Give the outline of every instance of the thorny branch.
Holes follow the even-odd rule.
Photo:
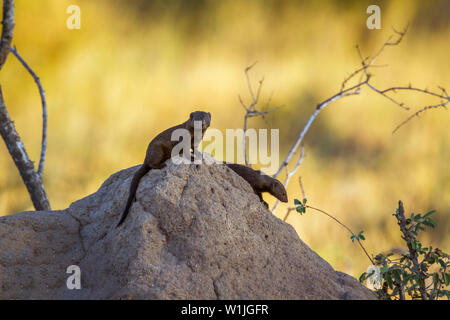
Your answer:
[[[356,95],[360,94],[361,90],[366,87],[386,98],[404,110],[411,110],[404,103],[393,98],[387,93],[395,93],[398,91],[407,91],[418,92],[441,99],[441,103],[422,107],[416,112],[401,123],[394,129],[393,133],[412,119],[427,110],[440,107],[446,108],[446,105],[450,102],[450,98],[445,89],[439,86],[441,93],[432,92],[427,89],[423,89],[411,86],[395,86],[384,89],[379,89],[371,83],[372,76],[369,71],[376,67],[381,67],[374,64],[387,46],[396,46],[400,44],[406,34],[408,27],[401,31],[393,30],[394,32],[381,47],[373,57],[363,57],[358,45],[356,48],[361,60],[361,66],[345,78],[341,84],[339,92],[319,103],[300,132],[286,157],[273,177],[276,178],[281,174],[282,170],[286,168],[292,157],[297,151],[310,127],[320,112],[330,103],[348,96]],[[348,84],[357,77],[359,76],[357,83],[352,86]],[[290,173],[293,174],[298,167]]]

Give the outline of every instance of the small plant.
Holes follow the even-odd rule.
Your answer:
[[[351,233],[352,242],[357,241],[372,264],[360,277],[359,281],[363,284],[365,280],[375,291],[380,299],[393,300],[405,300],[407,296],[412,299],[431,300],[442,298],[450,299],[450,291],[445,289],[450,285],[449,255],[437,248],[423,246],[418,237],[419,233],[427,227],[435,228],[436,223],[431,217],[435,209],[423,215],[412,213],[409,218],[405,218],[403,203],[399,200],[399,207],[393,215],[396,219],[402,234],[402,238],[406,243],[408,250],[401,254],[399,258],[393,258],[394,253],[378,254],[372,259],[367,252],[361,242],[365,239],[362,229],[357,235],[350,228],[328,213],[322,210],[306,204],[307,200],[305,196],[302,201],[294,200],[295,207],[289,207],[285,220],[291,210],[295,210],[301,215],[305,214],[307,208],[323,213],[337,222]]]
[[[401,254],[399,258],[393,258],[394,253],[382,254],[375,256],[375,265],[378,269],[378,275],[380,282],[376,292],[380,298],[390,300],[404,300],[407,296],[412,299],[431,300],[445,297],[450,300],[450,291],[444,289],[450,285],[449,260],[449,255],[443,252],[438,248],[426,247],[419,241],[418,236],[421,231],[425,231],[426,227],[435,228],[436,222],[430,217],[435,211],[431,211],[423,215],[412,213],[409,218],[405,218],[403,203],[399,200],[399,205],[397,211],[392,215],[396,218],[402,234],[402,238],[406,243],[408,251]],[[375,276],[374,270],[371,272],[364,272],[360,278],[360,283]]]

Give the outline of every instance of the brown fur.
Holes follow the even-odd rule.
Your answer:
[[[262,192],[268,192],[274,196],[279,200],[283,202],[288,202],[287,194],[283,184],[276,179],[270,177],[259,170],[255,170],[249,167],[243,165],[230,163],[225,163],[227,166],[239,175],[250,184],[254,191],[259,197],[262,202],[263,202],[267,208],[268,204],[263,200],[262,196]]]
[[[167,129],[159,134],[149,143],[143,165],[138,170],[133,177],[130,187],[129,195],[126,206],[123,212],[120,220],[117,226],[121,225],[125,219],[133,202],[140,179],[151,169],[160,169],[164,167],[166,162],[171,156],[172,150],[181,140],[172,141],[171,138],[173,132],[178,129],[188,129],[191,135],[191,147],[194,153],[198,152],[197,148],[200,141],[194,141],[194,121],[202,121],[202,137],[209,126],[211,119],[211,115],[209,112],[195,111],[190,114],[190,118],[185,122],[179,125]]]

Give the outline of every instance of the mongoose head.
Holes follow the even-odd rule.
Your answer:
[[[189,127],[194,128],[194,122],[197,121],[201,121],[202,125],[202,129],[206,129],[210,126],[211,118],[211,113],[207,112],[199,111],[195,111],[190,114],[190,117],[188,122],[188,126],[191,126]]]
[[[274,196],[279,200],[283,202],[288,202],[287,192],[286,192],[285,188],[281,182],[275,179],[273,179],[270,186],[270,193]]]

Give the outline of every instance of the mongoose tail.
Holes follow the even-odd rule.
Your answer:
[[[116,227],[119,227],[123,222],[127,216],[129,212],[129,210],[135,197],[136,192],[140,181],[143,176],[150,170],[150,168],[145,162],[138,170],[133,177],[130,187],[129,196],[127,201],[126,206],[118,223]]]

